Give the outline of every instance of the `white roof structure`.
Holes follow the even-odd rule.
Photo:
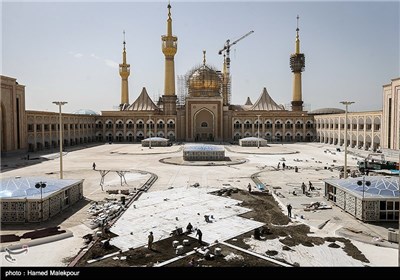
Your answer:
[[[133,111],[149,111],[158,110],[158,108],[151,99],[148,94],[145,87],[144,86],[141,93],[138,97],[134,102],[134,103],[129,106],[126,110]]]
[[[202,144],[198,144],[196,145],[185,145],[184,148],[184,152],[187,151],[225,151],[224,146],[210,145]]]
[[[342,179],[324,180],[324,182],[350,192],[359,197],[372,198],[392,198],[399,197],[399,182],[398,178],[394,177],[376,176],[365,176],[364,184],[360,184],[357,182],[363,182],[363,177]],[[370,186],[365,182],[370,182]]]
[[[99,114],[92,110],[88,109],[80,109],[72,113],[74,114],[89,115],[99,115]]]
[[[252,100],[251,102],[250,97],[247,97],[246,103],[245,104],[246,106],[250,106],[253,105]]]
[[[249,142],[258,141],[262,142],[261,141],[267,142],[268,141],[262,138],[252,137],[245,137],[247,138],[243,138],[239,140],[243,142]]]
[[[165,138],[159,137],[148,137],[150,138],[143,139],[142,142],[158,141],[159,142],[168,142],[169,140]]]
[[[262,92],[259,98],[249,110],[261,110],[268,111],[281,110],[285,110],[282,105],[278,105],[270,96],[265,87],[264,87]]]
[[[19,199],[23,198],[34,199],[40,199],[41,191],[44,199],[49,196],[55,192],[66,189],[72,185],[84,180],[57,179],[44,177],[13,177],[9,178],[0,178],[0,199]],[[42,188],[37,188],[34,186],[38,183],[45,183],[46,187]]]

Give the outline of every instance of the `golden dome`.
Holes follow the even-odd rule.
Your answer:
[[[220,95],[221,83],[221,78],[219,73],[211,68],[204,64],[202,66],[192,72],[188,79],[189,93],[199,92],[201,91],[209,93],[212,92],[216,95]]]

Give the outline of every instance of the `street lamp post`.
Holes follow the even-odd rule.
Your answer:
[[[42,189],[46,187],[46,183],[44,182],[39,182],[35,184],[35,188],[39,189],[40,187],[41,201],[41,216],[40,220],[43,221],[43,204],[42,193]]]
[[[62,163],[63,149],[63,130],[62,119],[62,115],[61,106],[66,104],[69,102],[61,101],[55,101],[51,103],[58,105],[59,107],[59,126],[60,124],[59,132],[60,150],[60,179],[63,179],[63,167]]]
[[[260,146],[259,140],[260,138],[259,132],[260,124],[260,120],[259,119],[260,115],[257,115],[258,119],[257,128],[258,128],[257,141],[257,148],[261,147]]]
[[[345,115],[345,136],[344,143],[345,147],[344,154],[345,152],[344,170],[344,179],[348,178],[347,177],[347,125],[348,127],[347,121],[348,109],[348,105],[350,105],[354,103],[355,102],[347,101],[343,101],[339,103],[341,103],[345,105],[346,106]]]
[[[149,149],[151,149],[151,117],[149,114]]]
[[[359,186],[362,185],[362,216],[361,214],[362,218],[362,221],[364,221],[364,206],[365,190],[365,185],[369,187],[371,184],[371,182],[365,180],[365,176],[363,176],[362,182],[361,180],[357,181],[357,183]]]

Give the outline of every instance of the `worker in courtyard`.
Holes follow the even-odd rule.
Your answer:
[[[315,190],[314,189],[314,188],[310,180],[309,183],[309,191]]]
[[[292,208],[291,204],[288,204],[287,207],[288,213],[288,217],[291,218],[291,212]]]
[[[186,228],[187,232],[187,233],[191,233],[193,228],[192,224],[189,222]]]
[[[92,166],[93,168],[94,171],[96,169],[96,165],[94,161]]]
[[[277,169],[280,169],[280,161],[277,166]]]
[[[200,245],[204,245],[202,243],[202,233],[200,229],[197,229],[196,236],[198,236],[198,241]]]
[[[248,190],[250,194],[251,192],[251,183],[248,184]]]
[[[303,181],[301,188],[302,186],[302,193],[305,194],[306,192],[306,186],[304,182]]]
[[[152,250],[152,246],[154,239],[153,232],[150,232],[148,236],[148,249],[151,250]]]
[[[286,166],[284,162],[282,164],[283,171],[284,170]]]

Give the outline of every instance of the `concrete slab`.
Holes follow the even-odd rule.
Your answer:
[[[263,225],[262,223],[242,218],[236,216],[252,210],[244,207],[237,206],[241,201],[209,194],[209,192],[217,190],[212,188],[181,187],[168,190],[144,194],[140,199],[130,206],[120,219],[112,226],[110,230],[119,236],[111,239],[110,244],[114,245],[124,251],[146,245],[149,232],[152,231],[155,237],[155,241],[161,240],[170,237],[173,230],[180,227],[185,231],[189,221],[195,229],[200,228],[203,233],[203,242],[212,243],[216,240],[223,241]],[[205,221],[204,215],[213,215],[210,223]],[[189,235],[196,239],[195,233]]]

